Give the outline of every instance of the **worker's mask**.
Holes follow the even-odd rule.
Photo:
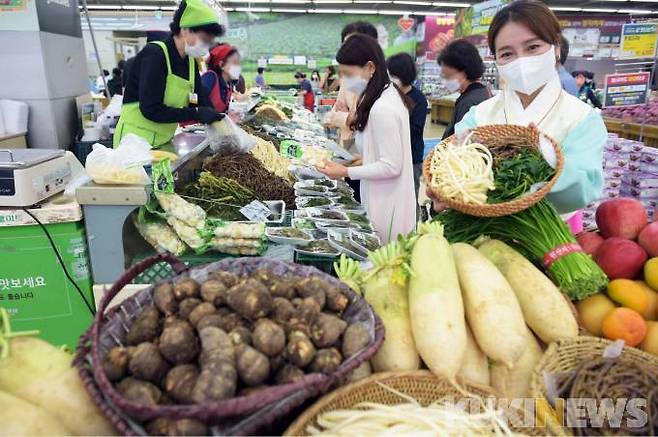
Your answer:
[[[193,42],[188,42],[187,38],[184,39],[185,43],[185,48],[184,50],[187,55],[196,58],[206,57],[209,54],[210,44],[204,42],[196,35]],[[194,35],[192,32],[188,30],[186,35]]]
[[[229,76],[232,80],[237,80],[240,78],[241,72],[241,67],[242,66],[233,64],[233,65],[228,66],[227,72]]]
[[[444,86],[450,93],[454,93],[460,90],[461,88],[461,83],[459,79],[453,78],[451,79],[447,79],[443,81]]]
[[[510,63],[503,65],[497,65],[498,71],[500,75],[509,86],[514,90],[527,95],[531,94],[557,76],[555,46],[552,45],[545,53],[539,55],[520,57]]]

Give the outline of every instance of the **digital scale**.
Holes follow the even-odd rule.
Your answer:
[[[32,149],[0,149],[0,207],[24,207],[34,205],[64,190],[67,184],[71,181],[73,172],[69,158],[64,150]]]

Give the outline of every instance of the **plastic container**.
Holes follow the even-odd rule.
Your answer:
[[[6,134],[21,134],[27,132],[28,128],[28,106],[26,102],[4,99],[0,101],[0,112],[3,118],[4,130]]]
[[[302,238],[286,237],[277,234],[286,228],[278,227],[276,228],[266,228],[265,234],[268,238],[272,242],[280,244],[297,245],[301,245],[309,243],[314,240],[311,234],[305,231],[301,230],[295,228],[295,230],[300,231],[308,237],[306,239]]]

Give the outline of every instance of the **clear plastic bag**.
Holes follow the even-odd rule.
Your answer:
[[[150,179],[143,167],[152,162],[151,147],[143,138],[133,134],[127,134],[116,149],[111,149],[97,143],[92,146],[92,152],[88,155],[85,167],[87,172],[94,182],[98,184],[145,185],[150,183]]]
[[[224,117],[221,121],[213,122],[207,129],[207,134],[211,150],[216,153],[223,155],[243,154],[248,152],[257,144],[257,139],[246,132],[228,117]]]

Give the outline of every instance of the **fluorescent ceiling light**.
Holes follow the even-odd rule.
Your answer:
[[[600,0],[598,1],[605,2],[625,2],[628,0]]]
[[[248,7],[237,7],[236,6],[235,11],[242,12],[270,12],[270,8],[266,8],[254,7],[256,8]]]
[[[376,15],[377,13],[378,12],[374,9],[370,10],[366,9],[348,9],[344,10],[344,13],[349,14],[359,14]]]
[[[405,11],[399,10],[401,11],[393,10],[378,10],[377,13],[381,15],[394,15],[401,16],[406,15],[410,15],[413,13],[410,11]]]
[[[285,13],[305,13],[308,12],[304,9],[297,9],[277,8],[272,8],[272,12]]]
[[[350,0],[313,0],[313,3],[318,4],[348,4],[353,2]]]
[[[583,8],[575,7],[550,7],[548,8],[554,11],[581,11],[582,9]]]
[[[311,3],[311,1],[309,0],[308,1],[304,0],[275,0],[276,3],[289,4],[304,4]]]
[[[120,10],[122,6],[118,5],[114,6],[106,5],[89,5],[88,4],[87,9],[92,10]]]
[[[176,6],[164,6],[160,8],[160,9],[164,11],[175,11],[179,8]]]
[[[309,9],[308,12],[311,13],[330,14],[342,14],[344,10],[338,9]]]
[[[389,4],[393,2],[389,0],[385,1],[375,0],[354,0],[354,3],[359,4],[374,4],[385,3]]]
[[[270,0],[226,0],[230,3],[270,3]]]
[[[129,5],[125,5],[127,6],[122,6],[122,9],[127,10],[157,10],[160,8],[157,6],[135,5],[136,6]]]
[[[616,13],[638,14],[650,14],[655,12],[651,10],[641,9],[620,9],[616,11],[618,12]]]
[[[432,6],[432,2],[425,1],[407,0],[394,0],[393,3],[396,4],[416,5],[421,6]]]
[[[435,2],[434,1],[433,6],[444,7],[455,7],[460,8],[469,7],[472,5],[469,3],[459,3],[439,2]]]
[[[433,15],[440,16],[453,16],[456,14],[452,13],[446,13],[438,11],[432,10],[417,10],[412,12],[413,15],[428,15],[435,16]]]
[[[584,12],[604,13],[614,13],[618,10],[614,9],[598,8],[582,8],[581,11]]]

